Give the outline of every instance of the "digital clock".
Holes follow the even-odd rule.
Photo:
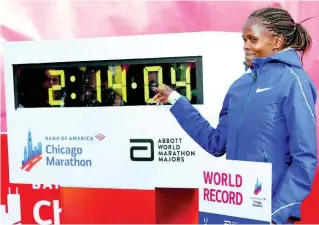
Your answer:
[[[101,61],[71,62],[64,63],[17,65],[14,66],[16,85],[16,107],[32,108],[33,107],[81,107],[104,106],[123,106],[152,105],[156,104],[151,101],[155,94],[151,87],[158,87],[164,83],[170,86],[188,99],[193,104],[203,104],[202,63],[202,57],[198,56],[191,56],[189,57],[155,58],[148,59],[128,60],[113,61],[115,60]]]

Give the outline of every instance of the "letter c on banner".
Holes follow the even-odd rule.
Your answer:
[[[40,208],[43,206],[50,206],[51,204],[51,202],[44,200],[40,200],[42,201],[37,202],[34,207],[33,210],[33,215],[36,222],[41,225],[47,225],[52,224],[52,220],[51,219],[47,220],[42,220],[40,216]]]
[[[51,202],[50,201],[42,200],[38,202],[34,205],[33,212],[34,219],[38,224],[43,225],[48,225],[52,224],[59,225],[60,223],[60,214],[62,210],[63,209],[59,208],[59,201],[57,200],[53,200],[53,212],[54,222],[53,224],[51,219],[45,220],[43,220],[40,216],[40,208],[43,206],[51,206]]]

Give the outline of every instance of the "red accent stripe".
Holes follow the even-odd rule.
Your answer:
[[[42,158],[42,155],[38,155],[31,159],[21,167],[21,169],[27,171],[25,172],[29,172]]]

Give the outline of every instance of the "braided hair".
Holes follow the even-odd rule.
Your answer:
[[[311,18],[306,19],[300,23],[295,23],[295,22],[289,13],[285,10],[278,8],[267,7],[267,8],[258,9],[252,13],[249,18],[255,17],[253,18],[259,18],[264,26],[271,32],[273,32],[277,35],[283,36],[284,40],[284,48],[290,47],[295,49],[298,51],[302,52],[302,56],[309,51],[311,47],[312,43],[312,39],[308,31],[300,24],[303,22]]]

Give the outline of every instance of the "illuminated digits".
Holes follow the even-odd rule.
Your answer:
[[[97,97],[97,101],[101,103],[102,102],[101,93],[101,74],[100,70],[96,72],[96,87]]]
[[[144,70],[144,92],[145,102],[148,104],[152,102],[152,100],[149,95],[150,95],[149,90],[149,73],[152,72],[157,72],[158,78],[158,87],[159,87],[163,84],[163,80],[162,67],[160,66],[151,66],[149,67],[145,67]]]
[[[187,66],[183,65],[183,66],[179,68],[181,73],[185,72],[185,81],[176,81],[176,72],[174,68],[172,66],[171,69],[171,84],[174,85],[175,83],[176,87],[185,87],[186,89],[186,96],[189,101],[191,101],[191,86],[190,82],[191,78],[190,70],[190,66],[188,64]]]
[[[64,105],[64,101],[62,100],[58,100],[54,99],[54,96],[53,91],[58,91],[65,87],[65,74],[64,70],[48,70],[49,74],[52,76],[60,76],[60,84],[56,85],[51,85],[53,86],[48,89],[49,99],[49,104],[53,106],[58,106]]]
[[[120,93],[122,96],[123,101],[127,102],[127,98],[126,79],[126,69],[123,69],[122,71],[122,66],[120,65],[118,66],[114,66],[112,70],[111,68],[111,71],[109,66],[108,73],[108,87],[110,87],[114,89],[120,89]],[[114,81],[113,79],[114,77]]]

